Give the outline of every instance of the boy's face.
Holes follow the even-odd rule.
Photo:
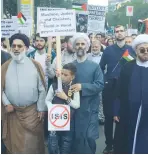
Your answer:
[[[74,79],[74,75],[70,72],[72,71],[66,69],[62,69],[61,75],[62,81],[62,83],[67,84],[68,84]]]

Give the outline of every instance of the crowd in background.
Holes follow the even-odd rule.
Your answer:
[[[142,64],[148,61],[147,54],[148,54],[147,39],[147,35],[142,36],[134,34],[128,36],[123,26],[121,25],[115,27],[115,35],[106,35],[102,33],[92,34],[87,35],[78,33],[74,36],[61,37],[61,56],[62,72],[59,72],[56,67],[56,37],[49,38],[43,37],[37,34],[29,39],[25,34],[15,34],[9,39],[1,38],[2,70],[2,99],[6,113],[8,126],[8,136],[4,137],[4,132],[6,128],[6,118],[2,119],[3,135],[2,148],[9,153],[44,153],[44,142],[48,147],[49,154],[56,153],[66,154],[73,153],[90,153],[94,154],[96,151],[96,141],[99,137],[99,124],[104,126],[104,132],[106,140],[106,147],[103,152],[104,154],[115,153],[148,153],[145,142],[148,142],[146,139],[140,140],[143,135],[139,138],[140,144],[134,139],[137,127],[136,123],[131,124],[132,126],[127,137],[122,136],[128,131],[123,131],[122,128],[127,129],[127,124],[121,119],[126,118],[135,122],[137,121],[139,106],[137,102],[137,109],[132,113],[127,111],[129,118],[125,117],[125,110],[122,104],[123,97],[120,104],[117,99],[118,97],[117,89],[122,92],[123,88],[118,88],[118,81],[120,78],[120,73],[122,66],[120,63],[121,58],[125,58],[137,59]],[[48,118],[47,107],[51,104],[57,104],[55,103],[66,104],[71,107],[72,116],[71,117],[71,126],[70,131],[62,132],[48,132]],[[57,77],[62,76],[62,80],[63,92],[56,92],[57,88]],[[147,128],[145,122],[146,114],[143,109],[143,123],[145,126],[141,131],[144,135]],[[44,121],[44,135],[43,137],[42,124],[34,116],[37,116]],[[129,89],[132,93],[130,95],[133,104],[133,91],[135,87],[131,84]],[[138,89],[143,88],[147,94],[148,89],[138,84]],[[116,122],[115,138],[114,134],[113,127],[113,122]],[[50,53],[48,50],[50,40],[52,47]],[[147,99],[144,96],[144,105],[147,109],[146,103]],[[127,143],[128,135],[132,137]],[[126,67],[127,60],[122,62]],[[38,114],[35,114],[35,109],[38,109]],[[23,122],[27,118],[28,124]],[[137,73],[131,70],[136,77]],[[136,100],[142,99],[145,94]],[[19,142],[23,138],[25,142]],[[24,130],[27,125],[28,131]],[[137,68],[140,74],[141,69]],[[28,108],[23,109],[23,105]],[[142,52],[146,55],[141,56]],[[148,75],[141,74],[145,77]],[[139,80],[133,78],[134,81]],[[20,95],[24,92],[24,96]],[[120,107],[122,111],[120,115]],[[37,126],[36,130],[33,126]],[[119,143],[123,140],[123,144]],[[12,57],[12,62],[9,61]],[[15,103],[10,103],[10,100]],[[13,89],[16,91],[9,91]],[[29,118],[26,116],[33,116]],[[137,54],[140,50],[141,53]],[[129,108],[127,104],[127,109]]]

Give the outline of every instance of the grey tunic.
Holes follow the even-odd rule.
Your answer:
[[[98,95],[102,90],[104,86],[103,74],[98,64],[88,60],[83,61],[85,62],[79,63],[76,61],[73,63],[76,65],[77,69],[76,77],[75,79],[75,83],[80,83],[82,87],[82,89],[80,92],[80,109],[77,109],[75,115],[75,131],[76,137],[81,137],[83,134],[83,137],[90,137],[95,140],[96,138],[97,140],[99,132],[98,115],[99,99],[99,95]]]
[[[5,89],[3,92],[2,99],[4,104],[6,105],[10,104],[18,106],[28,106],[33,104],[37,102],[37,107],[38,111],[44,111],[45,109],[45,100],[46,94],[45,89],[43,85],[38,72],[35,66],[32,61],[28,58],[26,57],[22,63],[16,63],[16,61],[12,60],[9,65],[8,68],[6,75],[5,85]]]
[[[62,59],[61,57],[62,62],[62,66],[66,65],[65,64],[73,62],[75,59],[76,61],[76,54],[74,53],[70,54],[66,51],[63,51],[62,54]],[[49,64],[48,71],[47,70],[49,78],[51,78],[51,79],[55,77],[56,65],[56,58],[54,59],[52,64]]]

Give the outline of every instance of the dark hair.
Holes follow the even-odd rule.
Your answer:
[[[35,36],[35,41],[37,37],[42,38],[46,41],[44,42],[47,42],[47,37],[40,37],[40,34],[38,32]]]
[[[96,36],[99,35],[102,37],[102,33],[97,33]]]
[[[92,34],[93,36],[93,33],[91,33],[88,35],[89,39]]]
[[[65,64],[63,67],[63,69],[65,69],[71,71],[72,74],[75,75],[77,71],[77,70],[76,66],[72,63],[67,63],[69,64]]]
[[[68,43],[69,39],[70,39],[74,36],[67,36],[64,38],[64,42]]]
[[[118,25],[114,28],[114,32],[117,28],[122,27],[123,27],[125,31],[125,27],[122,25]]]
[[[137,34],[133,34],[130,36],[137,36]]]
[[[20,33],[15,33],[17,34],[12,35],[10,39],[10,47],[15,39],[19,39],[23,41],[25,45],[25,46],[29,48],[30,44],[30,41],[28,37],[24,34]]]
[[[111,39],[114,45],[114,41],[113,38],[109,38],[107,41],[107,46],[109,46],[109,42]]]
[[[5,38],[1,38],[1,42],[4,42],[5,40]]]

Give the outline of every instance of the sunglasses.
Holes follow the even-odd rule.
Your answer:
[[[148,48],[146,49],[147,48],[142,48],[138,50],[141,52],[139,53],[143,54],[147,51],[148,54]]]
[[[115,33],[124,32],[124,30],[117,30],[119,31],[115,31]]]
[[[13,43],[11,47],[14,48],[19,47],[17,48],[22,48],[24,46],[22,45],[21,45],[17,44],[19,45],[14,44]]]

